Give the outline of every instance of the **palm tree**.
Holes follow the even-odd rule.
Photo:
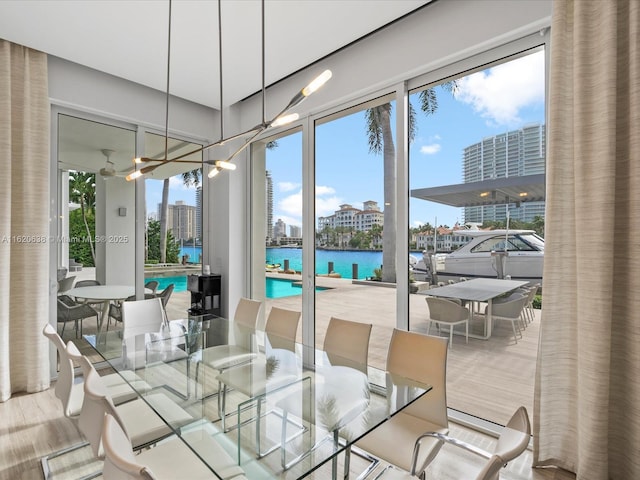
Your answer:
[[[384,205],[394,205],[396,194],[395,155],[395,146],[393,140],[391,125],[391,103],[386,103],[367,110],[365,115],[368,137],[369,151],[378,154],[383,153],[384,189]],[[384,208],[383,233],[383,282],[396,283],[395,251],[396,245],[396,231],[395,210],[391,208]],[[420,92],[419,97],[421,110],[427,115],[434,114],[438,107],[436,91],[432,86]],[[409,102],[409,130],[408,134],[410,143],[414,139],[416,126],[414,107]],[[456,80],[441,84],[440,86],[451,93],[455,93],[457,86]]]
[[[91,234],[87,219],[87,212],[95,208],[95,174],[86,172],[69,171],[69,198],[72,202],[80,204],[82,216],[93,261],[93,265],[96,265],[96,257],[94,243]]]
[[[163,184],[161,210],[159,213],[160,223],[160,263],[166,263],[167,232],[168,228],[168,207],[169,187],[170,179],[165,177]],[[188,186],[193,185],[197,187],[200,183],[201,173],[201,169],[194,169],[194,170],[183,172],[182,175],[183,185]]]

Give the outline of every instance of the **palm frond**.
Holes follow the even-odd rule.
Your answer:
[[[383,123],[381,118],[382,114],[391,112],[391,103],[387,103],[369,109],[365,112],[366,126],[368,140],[369,152],[378,154],[382,152],[384,146],[382,125]]]

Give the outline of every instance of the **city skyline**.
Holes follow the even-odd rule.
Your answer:
[[[506,133],[532,123],[545,124],[544,95],[544,51],[536,52],[473,74],[458,80],[458,91],[454,95],[436,86],[438,109],[435,114],[427,116],[418,109],[417,94],[411,95],[410,100],[416,111],[417,132],[409,150],[409,189],[458,184],[464,181],[462,165],[465,147],[479,142],[486,138]],[[364,201],[373,200],[384,206],[382,182],[382,156],[369,154],[365,125],[364,111],[334,121],[318,124],[316,136],[316,218],[333,214],[342,203],[362,209]],[[273,220],[280,219],[287,225],[302,226],[301,156],[302,142],[300,132],[277,139],[277,148],[267,151],[267,168],[272,176]],[[462,209],[409,198],[410,227],[428,223],[452,226],[465,220]],[[195,188],[185,187],[178,176],[170,179],[170,204],[180,199],[195,205]],[[162,181],[147,180],[147,206],[160,202]]]

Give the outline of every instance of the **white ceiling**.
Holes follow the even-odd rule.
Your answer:
[[[0,37],[161,91],[166,91],[169,0],[95,0],[89,1],[67,0],[1,0],[0,5]],[[265,0],[265,73],[267,86],[427,3],[432,0]],[[170,94],[219,109],[218,28],[218,3],[214,0],[174,0],[172,4]],[[257,0],[222,0],[223,63],[225,107],[261,90],[261,2]]]

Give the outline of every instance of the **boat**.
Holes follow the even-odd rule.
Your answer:
[[[277,271],[280,269],[281,265],[280,263],[276,263],[272,264],[266,263],[266,271],[269,272]]]
[[[414,278],[421,280],[429,280],[433,283],[451,280],[459,281],[461,277],[466,278],[509,278],[513,280],[527,281],[531,284],[541,283],[542,279],[544,252],[544,239],[531,230],[467,230],[459,233],[469,237],[469,241],[458,249],[451,253],[436,253],[432,258],[423,251],[423,257],[413,267]]]

